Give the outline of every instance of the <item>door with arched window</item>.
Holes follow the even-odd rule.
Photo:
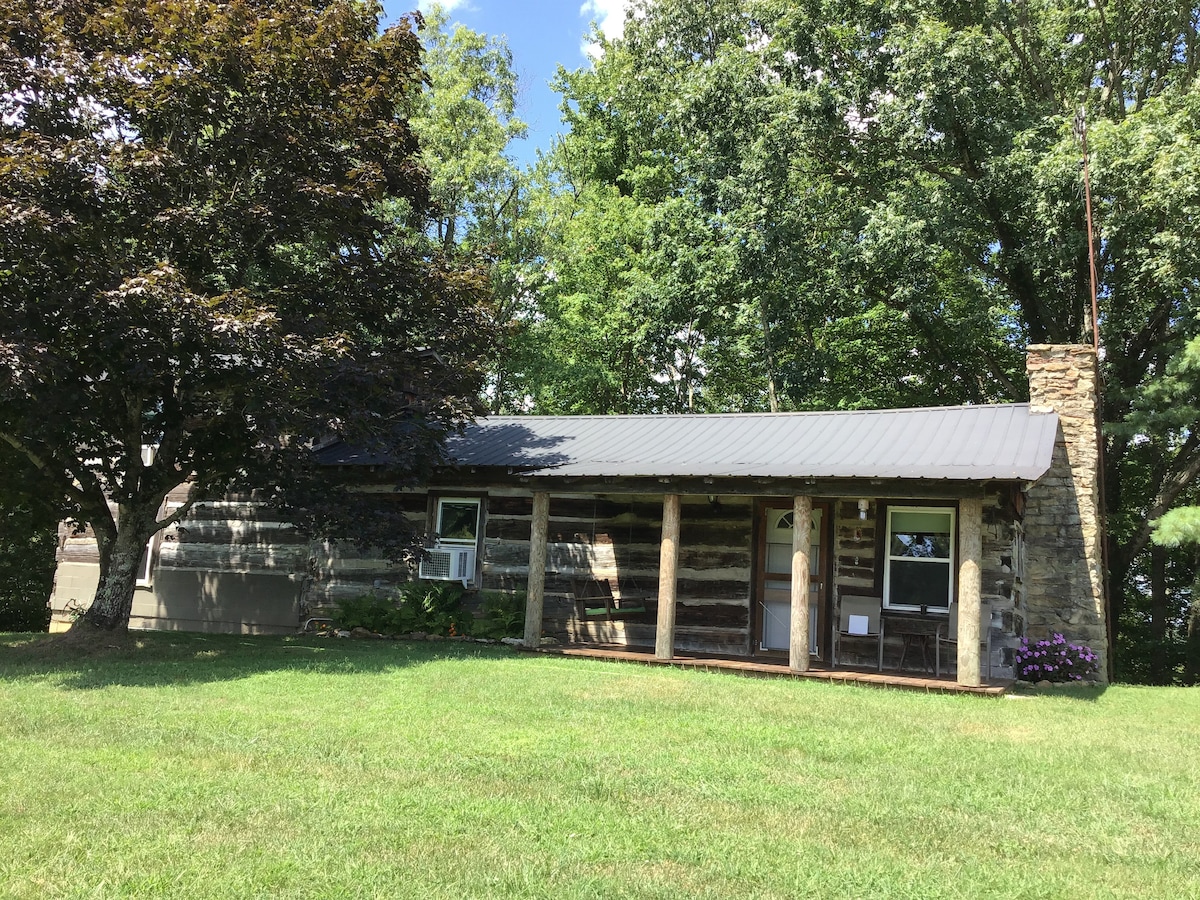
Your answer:
[[[791,564],[794,526],[792,502],[772,501],[761,504],[757,530],[759,537],[756,559],[756,608],[754,649],[758,652],[787,652],[789,648],[791,616]],[[811,654],[820,660],[827,657],[828,632],[827,589],[826,585],[829,562],[826,558],[829,505],[814,503],[810,533],[809,641]]]

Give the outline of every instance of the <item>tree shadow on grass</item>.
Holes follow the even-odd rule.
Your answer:
[[[84,690],[116,686],[174,686],[240,679],[271,672],[327,674],[381,673],[449,659],[512,659],[515,654],[509,647],[468,642],[424,642],[340,639],[329,637],[220,635],[173,632],[143,632],[124,635],[93,635],[87,642],[68,635],[0,635],[0,680],[51,680],[61,687]]]
[[[1008,697],[1019,699],[1032,699],[1048,697],[1095,703],[1104,695],[1108,686],[1102,683],[1057,683],[1039,686],[1023,682],[1016,682],[1008,689]]]

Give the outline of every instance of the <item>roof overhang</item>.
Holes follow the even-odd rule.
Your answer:
[[[447,450],[458,472],[544,481],[606,484],[616,480],[663,484],[676,483],[730,485],[807,482],[838,486],[845,497],[851,481],[952,483],[1035,482],[1049,469],[1058,430],[1057,414],[1023,404],[889,410],[744,414],[619,416],[524,416],[483,418],[447,440]],[[331,465],[388,465],[386,455],[361,453],[343,445],[322,451],[321,462]]]

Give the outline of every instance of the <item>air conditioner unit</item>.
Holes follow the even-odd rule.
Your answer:
[[[419,578],[429,580],[461,581],[465,588],[475,577],[475,548],[441,547],[427,549],[419,564]]]

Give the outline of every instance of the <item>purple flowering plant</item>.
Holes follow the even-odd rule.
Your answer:
[[[1098,672],[1098,656],[1090,647],[1068,642],[1062,634],[1055,633],[1050,638],[1032,641],[1027,637],[1023,637],[1016,652],[1014,666],[1017,677],[1025,681],[1035,682],[1039,681],[1062,682],[1080,681]]]

